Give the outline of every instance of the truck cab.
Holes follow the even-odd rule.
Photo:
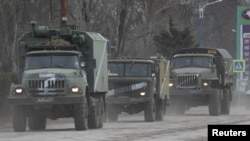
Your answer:
[[[167,60],[162,59],[160,62],[159,59],[128,58],[113,58],[108,60],[109,76],[109,90],[106,96],[107,104],[108,117],[109,121],[117,121],[118,116],[121,112],[125,112],[132,115],[140,112],[144,111],[144,118],[146,122],[151,122],[155,120],[162,120],[163,118],[164,107],[168,98],[169,91],[168,87],[169,67],[167,69],[165,68],[168,64]],[[167,81],[161,81],[165,79]]]
[[[176,51],[171,59],[170,92],[170,111],[175,114],[184,114],[186,110],[192,107],[209,105],[209,115],[229,114],[230,110],[230,101],[232,100],[231,91],[231,87],[233,83],[232,62],[232,58],[230,54],[224,49],[202,48],[189,48],[187,49],[181,49]]]
[[[63,27],[60,29],[49,29],[48,26],[40,26],[36,27],[32,23],[32,31],[25,33],[19,38],[17,50],[18,66],[18,84],[12,84],[10,88],[10,93],[8,97],[8,100],[12,108],[13,118],[13,127],[15,132],[22,132],[26,130],[26,124],[28,120],[28,126],[30,130],[46,130],[46,120],[48,119],[55,120],[59,118],[74,118],[74,122],[76,130],[85,130],[89,128],[102,128],[103,124],[103,115],[105,112],[106,107],[105,96],[108,90],[107,59],[107,41],[101,34],[92,32],[81,31],[76,29],[72,29],[68,27]]]

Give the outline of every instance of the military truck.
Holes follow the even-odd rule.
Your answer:
[[[48,119],[55,120],[59,118],[74,118],[75,130],[85,130],[89,128],[103,128],[103,114],[105,111],[105,95],[108,90],[107,51],[106,47],[107,41],[100,33],[87,32],[69,28],[74,26],[66,26],[59,29],[49,29],[48,26],[36,26],[36,22],[32,22],[32,31],[22,35],[18,42],[17,50],[18,66],[18,84],[12,84],[10,88],[10,93],[8,97],[9,102],[13,108],[13,125],[14,131],[21,132],[26,131],[26,119],[28,122],[28,126],[30,130],[46,130],[46,120]]]
[[[118,115],[123,112],[127,113],[131,115],[144,111],[144,118],[146,122],[152,122],[156,120],[163,120],[164,113],[169,99],[169,90],[168,86],[169,78],[169,67],[170,61],[163,58],[153,57],[149,59],[137,58],[115,58],[109,59],[108,64],[109,78],[108,76],[109,86],[109,90],[106,96],[107,108],[107,117],[110,122],[118,121]]]
[[[222,114],[226,115],[230,113],[230,103],[232,100],[232,95],[231,88],[233,84],[232,58],[228,51],[224,49],[212,48],[186,48],[175,51],[171,59],[170,80],[170,104],[169,108],[171,108],[173,114],[184,114],[186,110],[192,107],[199,106],[204,106],[208,105],[209,111],[209,115],[213,115],[216,116]]]

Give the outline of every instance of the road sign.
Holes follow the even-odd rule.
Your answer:
[[[245,72],[245,60],[233,60],[233,71],[236,72]]]

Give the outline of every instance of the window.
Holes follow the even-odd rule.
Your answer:
[[[25,69],[26,70],[33,69],[50,68],[57,68],[74,69],[79,69],[80,67],[78,56],[74,55],[39,55],[37,56],[27,56],[26,60]]]
[[[108,66],[109,70],[109,76],[125,76],[138,77],[142,76],[142,77],[146,76],[150,76],[152,74],[151,65],[150,63],[146,63],[130,62],[110,62]]]
[[[175,68],[190,67],[207,68],[211,68],[213,63],[212,59],[211,57],[197,56],[191,56],[189,57],[180,57],[174,58],[171,62],[171,68]]]

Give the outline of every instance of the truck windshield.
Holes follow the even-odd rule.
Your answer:
[[[190,56],[186,57],[180,57],[174,58],[171,62],[171,68],[175,68],[190,67],[207,68],[211,68],[213,63],[212,58],[209,57],[197,56],[188,57]]]
[[[124,76],[137,77],[141,77],[150,76],[152,74],[152,70],[151,65],[150,63],[139,63],[135,62],[129,63],[120,62],[116,63],[110,63],[108,64],[109,72],[109,76]]]
[[[25,66],[25,70],[35,69],[48,68],[57,68],[74,69],[78,69],[80,68],[79,61],[78,57],[74,55],[48,55],[44,56],[39,55],[41,56],[27,56]]]

